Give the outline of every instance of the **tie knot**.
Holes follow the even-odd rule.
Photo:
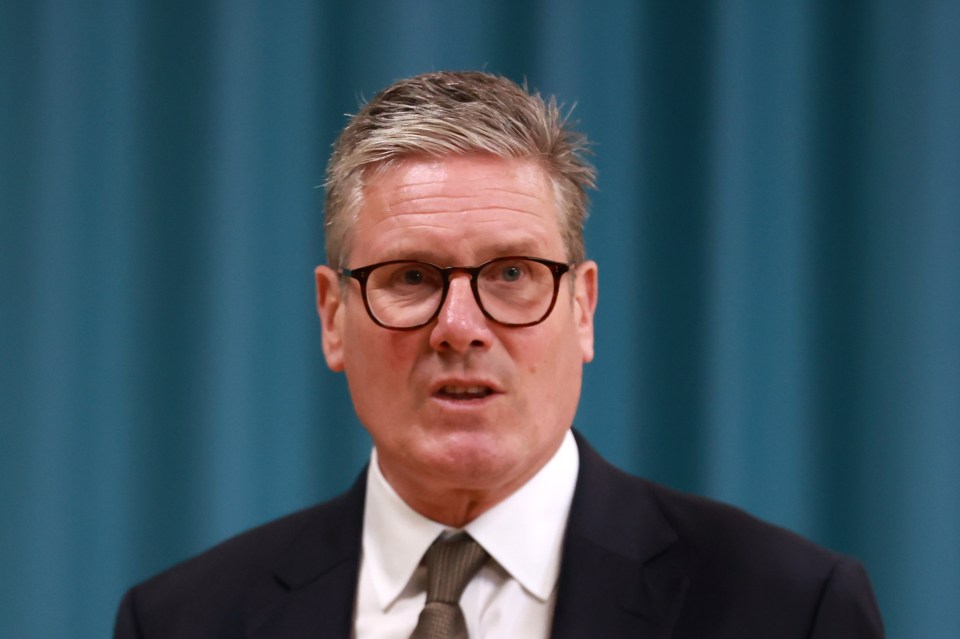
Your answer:
[[[488,559],[488,553],[471,537],[464,532],[445,538],[438,538],[425,553],[425,562],[427,570],[427,602],[442,602],[457,605],[467,584]]]

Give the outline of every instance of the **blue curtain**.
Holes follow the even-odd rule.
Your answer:
[[[613,462],[664,483],[729,501],[865,561],[892,637],[960,637],[960,115],[960,4],[948,0],[663,2],[379,0],[328,2],[90,0],[21,2],[0,2],[0,634],[4,637],[107,637],[118,598],[130,584],[245,528],[335,494],[353,480],[371,445],[351,410],[343,380],[323,367],[313,301],[312,266],[323,261],[320,184],[330,143],[358,103],[397,77],[440,68],[481,68],[507,75],[574,104],[581,127],[594,139],[600,182],[587,232],[588,249],[602,269],[596,361],[588,367],[578,426]]]

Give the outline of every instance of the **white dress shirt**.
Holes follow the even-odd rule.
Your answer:
[[[579,467],[578,449],[569,430],[557,452],[536,475],[509,497],[463,527],[492,557],[465,589],[461,602],[470,639],[546,639],[549,635],[556,594],[563,538]],[[426,550],[442,532],[456,532],[415,512],[399,497],[381,473],[374,448],[368,471],[362,542],[362,555],[354,623],[355,639],[409,639],[425,601],[425,568],[419,564]]]

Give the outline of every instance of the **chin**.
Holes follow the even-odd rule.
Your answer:
[[[430,447],[421,458],[426,466],[430,468],[433,474],[442,479],[448,478],[454,479],[465,488],[481,488],[493,483],[499,483],[506,480],[511,470],[517,468],[518,462],[500,439],[492,436],[488,433],[457,433],[446,438]]]

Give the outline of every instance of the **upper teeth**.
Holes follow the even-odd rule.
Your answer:
[[[478,385],[468,386],[447,385],[443,387],[443,392],[451,394],[478,394],[483,393],[487,390],[486,387]]]

